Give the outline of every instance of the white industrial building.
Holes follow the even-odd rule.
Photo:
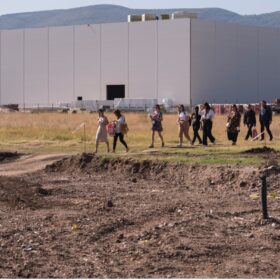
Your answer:
[[[264,99],[271,101],[280,96],[280,30],[275,28],[260,28],[185,18],[170,20],[154,20],[150,21],[64,27],[57,27],[0,31],[0,105],[15,103],[28,107],[38,105],[42,106],[75,101],[79,95],[85,100],[106,100],[115,98],[163,100],[170,99],[175,104],[195,104],[207,101],[214,103],[241,103],[254,102]]]

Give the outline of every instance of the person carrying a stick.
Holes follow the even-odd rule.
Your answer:
[[[266,101],[264,99],[261,103],[261,109],[259,117],[259,120],[261,128],[261,141],[264,140],[264,134],[265,128],[270,138],[269,140],[272,141],[273,137],[272,133],[270,129],[270,126],[272,122],[272,111],[270,107],[271,106],[268,106]]]

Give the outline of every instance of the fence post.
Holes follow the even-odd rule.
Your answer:
[[[261,177],[262,184],[261,189],[261,197],[262,207],[263,219],[267,219],[269,218],[268,214],[267,203],[267,186],[266,177],[265,175]]]

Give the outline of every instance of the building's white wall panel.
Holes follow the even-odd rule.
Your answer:
[[[85,25],[81,26],[75,26],[75,79],[74,83],[75,87],[75,96],[82,96],[84,100],[96,100],[101,99],[101,87],[100,80],[101,76],[100,53],[100,25]]]
[[[207,101],[211,102],[210,99],[217,99],[215,75],[215,59],[216,61],[215,52],[216,47],[215,36],[215,22],[209,22],[196,20],[192,20],[191,25],[191,92],[193,104],[201,103]]]
[[[10,103],[23,104],[24,102],[24,95],[23,68],[23,30],[13,30],[9,31],[1,31],[1,104],[6,104]]]
[[[107,85],[117,85],[124,84],[126,89],[126,97],[129,97],[128,90],[128,23],[116,23],[112,24],[101,24],[101,79],[102,87],[101,94],[102,99],[107,99],[107,95],[106,88]]]
[[[247,103],[256,102],[262,99],[272,100],[279,96],[280,86],[280,57],[279,53],[280,45],[279,29],[250,27],[220,23],[203,22],[195,19],[192,23],[192,65],[192,96],[196,103],[200,103],[206,100],[212,103]]]
[[[25,30],[25,65],[24,69],[25,73],[24,75],[25,79],[25,105],[28,106],[38,104],[49,104],[48,91],[48,29],[44,28],[42,29],[31,29]]]
[[[157,21],[151,21],[149,22],[136,22],[129,25],[129,94],[129,98],[158,98],[157,79]]]
[[[175,104],[190,104],[190,20],[182,19],[183,20],[165,21],[159,21],[158,24],[158,99],[167,98],[172,98]]]
[[[74,75],[73,63],[74,59],[74,48],[73,27],[56,27],[54,28],[50,28],[49,39],[49,55],[50,53],[49,61],[50,77],[49,75],[50,83],[50,103],[63,102],[69,102],[75,100],[74,83],[73,79]]]
[[[215,28],[215,58],[214,69],[215,79],[214,77],[215,85],[215,90],[211,102],[217,103],[220,100],[224,100],[225,103],[230,102],[232,103],[237,102],[240,98],[238,90],[237,71],[237,59],[238,61],[237,52],[237,25],[228,24],[220,23],[216,23]]]
[[[272,28],[260,28],[259,31],[259,92],[260,94],[259,99],[266,99],[270,102],[276,98],[279,98],[280,94],[280,64],[279,66],[280,41],[279,30]]]
[[[258,71],[259,66],[258,47],[258,28],[255,27],[237,26],[238,30],[237,35],[237,83],[238,87],[237,92],[240,101],[250,103],[255,102],[259,100]]]

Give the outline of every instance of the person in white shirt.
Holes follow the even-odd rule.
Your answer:
[[[178,106],[178,116],[177,123],[179,126],[179,143],[178,147],[182,147],[183,143],[183,135],[192,145],[192,142],[189,135],[189,115],[185,110],[184,105],[180,104],[182,105]]]
[[[208,145],[207,141],[207,137],[214,145],[216,142],[216,141],[212,134],[212,129],[214,116],[215,114],[213,110],[207,102],[204,104],[204,108],[201,112],[201,119],[203,127],[203,145],[206,146]]]
[[[121,114],[120,110],[115,110],[114,113],[117,119],[114,123],[115,123],[115,132],[113,144],[113,153],[115,153],[117,141],[119,137],[121,143],[125,146],[127,153],[129,150],[127,144],[124,139],[124,133],[123,129],[126,125],[126,121],[124,116]]]
[[[109,124],[108,119],[104,114],[104,112],[101,108],[98,112],[99,117],[98,118],[98,128],[96,134],[96,148],[95,153],[99,152],[98,151],[99,143],[101,142],[105,142],[107,146],[107,152],[109,152],[109,143],[107,135],[107,131],[106,126]]]

